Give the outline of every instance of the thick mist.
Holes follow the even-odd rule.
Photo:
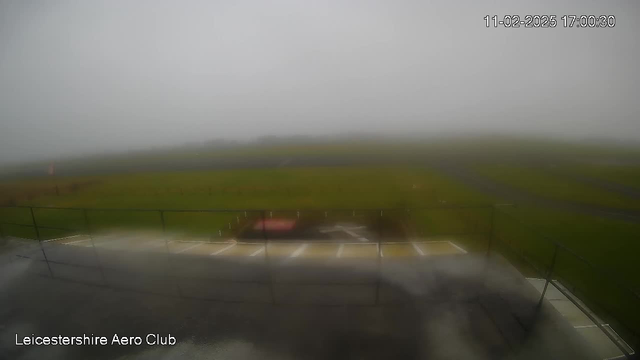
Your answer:
[[[0,1],[0,163],[64,155],[121,151],[212,139],[247,140],[263,136],[326,135],[363,132],[396,135],[406,134],[432,136],[442,133],[487,133],[550,134],[574,138],[589,137],[631,139],[640,137],[639,102],[640,84],[638,26],[639,4],[635,1],[545,1],[532,4],[527,1],[458,2],[392,1],[186,1]],[[485,28],[484,15],[511,14],[612,14],[618,19],[614,29],[529,29]]]

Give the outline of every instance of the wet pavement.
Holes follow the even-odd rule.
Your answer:
[[[183,252],[169,268],[165,253],[126,253],[103,249],[100,257],[109,264],[100,269],[50,263],[54,278],[49,277],[46,262],[15,256],[18,250],[2,256],[0,275],[0,359],[164,359],[185,358],[208,359],[466,359],[594,359],[590,346],[553,307],[546,303],[536,311],[539,294],[527,280],[502,258],[474,254],[429,256],[389,256],[381,259],[324,257],[325,249],[312,252],[315,256],[288,258],[274,264],[266,264],[250,256],[201,256]],[[16,333],[20,336],[79,336],[86,334],[105,336],[111,341],[114,334],[142,337],[141,346],[15,346]],[[94,251],[89,247],[61,245],[58,257],[84,258],[80,251]],[[177,340],[174,346],[148,345],[144,339],[150,333],[166,339],[169,334]]]

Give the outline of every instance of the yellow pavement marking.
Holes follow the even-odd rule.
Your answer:
[[[260,244],[247,244],[237,243],[237,245],[219,254],[219,256],[249,256],[259,250],[263,248],[264,246]]]
[[[299,257],[304,258],[335,258],[339,248],[339,244],[324,243],[315,243],[309,245],[302,254],[299,255]]]
[[[269,257],[287,257],[292,255],[302,244],[300,243],[270,243],[267,248]]]
[[[429,256],[436,255],[444,255],[459,254],[463,254],[463,252],[447,241],[448,242],[434,242],[416,243],[417,246],[423,251],[425,255]]]
[[[340,255],[341,258],[377,258],[377,244],[344,244],[342,251]]]
[[[416,250],[411,243],[399,243],[395,244],[382,244],[382,249],[381,247],[382,254],[384,258],[397,257],[404,257],[417,256],[420,254]]]

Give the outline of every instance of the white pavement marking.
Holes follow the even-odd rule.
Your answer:
[[[459,246],[450,241],[448,241],[450,244],[460,251],[465,254],[468,252]]]
[[[341,231],[357,239],[362,242],[368,242],[369,240],[350,230],[356,230],[366,228],[365,226],[351,226],[348,230],[345,226],[341,225],[335,225],[334,228],[326,229],[320,231],[324,233],[332,232]]]
[[[103,245],[112,245],[130,241],[132,238],[121,236],[123,235],[119,235],[115,234],[117,235],[108,235],[103,237],[104,240],[100,241],[99,244]],[[115,238],[113,237],[118,237],[114,240],[109,240]]]
[[[339,258],[341,257],[344,247],[344,244],[340,244],[340,245],[337,252],[336,257]]]
[[[81,236],[85,236],[82,234],[76,234],[78,235],[73,235],[64,237],[48,239],[49,240],[43,240],[42,243],[57,241],[73,238],[79,237]]]
[[[293,252],[293,253],[289,256],[293,258],[297,257],[304,252],[305,249],[307,248],[308,244],[304,243],[306,244],[303,244]]]
[[[156,243],[149,247],[152,248],[156,248],[162,246],[167,245],[172,242],[174,241],[170,240],[166,242],[162,240],[157,240],[153,242],[155,242]]]
[[[260,254],[265,250],[265,247],[263,246],[261,247],[257,250],[248,256],[250,256],[252,257]]]
[[[616,356],[603,359],[604,360],[610,360],[625,359],[626,357],[627,356],[623,354],[621,355]]]
[[[176,254],[178,253],[182,253],[184,252],[192,249],[202,245],[204,244],[204,242],[200,242],[200,243],[195,244],[187,247],[181,250],[176,252]]]
[[[345,231],[345,230],[344,226],[340,225],[335,225],[334,227],[330,228],[326,228],[320,231],[324,233],[341,231]],[[349,229],[351,230],[355,230],[362,229],[366,228],[366,226],[350,226]]]
[[[592,328],[597,327],[599,326],[595,324],[591,324],[589,325],[578,325],[574,326],[575,329],[588,328]],[[609,324],[600,324],[603,326],[609,326]]]
[[[215,252],[210,254],[210,255],[214,256],[220,254],[229,249],[237,245],[237,243],[233,243]]]
[[[425,256],[425,254],[421,248],[414,242],[411,242],[411,243],[416,251],[418,252],[420,256]]]
[[[156,239],[148,241],[147,241],[136,247],[139,249],[142,249],[150,245],[152,245],[152,248],[155,242],[160,241]]]
[[[345,228],[341,226],[341,230],[355,238],[361,237],[358,234]]]
[[[92,239],[86,239],[82,240],[78,240],[70,242],[64,243],[62,244],[67,245],[72,245],[78,243],[90,241]]]

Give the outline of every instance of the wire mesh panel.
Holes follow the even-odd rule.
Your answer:
[[[456,245],[458,245],[467,252],[475,252],[486,251],[488,244],[488,239],[491,231],[492,217],[490,207],[482,206],[476,207],[454,206],[447,207],[417,208],[408,209],[406,220],[410,225],[408,228],[412,231],[411,235],[413,238],[432,241],[449,241]]]
[[[41,240],[60,238],[75,235],[86,232],[87,227],[82,209],[49,208],[34,208],[34,214],[40,233]]]
[[[624,347],[630,344],[632,348],[638,349],[640,337],[640,296],[636,292],[602,270],[596,269],[594,265],[564,247],[560,247],[552,276],[559,281],[559,286],[566,288],[567,304],[571,301],[580,308],[584,308],[585,312],[572,315],[574,322],[578,321],[585,326],[606,325],[606,328],[599,326],[602,332],[600,341],[606,341],[603,335],[607,335],[611,341],[620,343]],[[623,354],[615,353],[601,355],[611,358]],[[625,339],[627,344],[622,342],[620,336]],[[592,314],[593,320],[586,313]],[[589,332],[594,330],[583,330]],[[627,348],[629,352],[634,351]]]
[[[92,229],[95,231],[115,229],[128,229],[132,230],[145,229],[159,229],[161,224],[161,220],[159,216],[159,212],[155,210],[101,209],[88,209],[88,216]]]
[[[33,219],[31,218],[30,209],[27,207],[0,207],[0,228],[2,231],[2,235],[6,237],[14,237],[28,239],[37,239],[36,229],[33,226]]]
[[[509,248],[509,252],[517,254],[517,257],[521,259],[527,263],[527,267],[533,267],[538,274],[546,274],[551,266],[555,249],[555,243],[546,239],[531,229],[524,226],[516,216],[501,210],[495,210],[494,219],[493,238],[499,240]]]
[[[224,211],[205,212],[203,211],[164,211],[165,230],[169,233],[181,234],[194,237],[210,239],[216,239],[231,238],[235,236],[248,220],[244,212]]]
[[[525,223],[518,216],[518,208],[503,209],[486,206],[448,206],[428,208],[386,209],[187,210],[79,209],[13,207],[0,209],[1,235],[39,239],[23,258],[39,264],[42,275],[160,293],[217,300],[294,303],[301,302],[340,304],[379,304],[398,301],[396,284],[406,280],[416,281],[423,293],[466,299],[478,291],[474,276],[464,277],[459,274],[475,275],[489,273],[493,276],[485,285],[501,286],[521,275],[541,280],[546,292],[549,286],[562,287],[598,316],[606,326],[636,347],[639,319],[637,315],[638,297],[634,291]],[[500,273],[482,267],[484,257],[463,254],[488,251],[508,260],[503,267],[518,271]],[[438,288],[441,276],[464,285]],[[407,268],[416,276],[410,279],[403,277]],[[518,286],[528,285],[521,280]]]

